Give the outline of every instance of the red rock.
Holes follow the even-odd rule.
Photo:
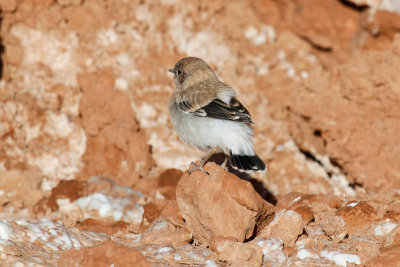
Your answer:
[[[292,151],[283,151],[281,152],[276,152],[272,161],[268,165],[268,179],[279,188],[278,194],[284,194],[292,192],[311,193],[333,192],[332,189],[327,180],[324,179],[320,173],[314,171],[308,166],[304,168],[304,164],[308,161],[299,154]]]
[[[276,213],[274,220],[269,223],[261,232],[257,237],[258,239],[261,238],[275,237],[281,239],[285,246],[289,246],[293,247],[299,235],[301,235],[303,231],[304,227],[304,223],[301,215],[293,210],[285,210]]]
[[[385,49],[389,49],[391,45],[396,34],[398,34],[400,26],[400,15],[397,13],[384,10],[379,10],[374,14],[373,18],[368,20],[366,24],[366,28],[369,32],[371,34],[372,38],[367,39],[364,47],[371,49],[378,49],[382,50]]]
[[[292,28],[295,33],[307,40],[314,46],[321,50],[329,51],[333,50],[342,61],[346,58],[344,56],[351,47],[353,39],[359,29],[360,13],[353,9],[349,8],[337,1],[320,1],[317,3],[311,0],[299,0],[293,8],[292,13],[287,14],[292,16]]]
[[[89,179],[84,189],[84,195],[89,195],[94,194],[100,192],[108,192],[112,190],[113,186],[117,184],[109,178],[102,176],[94,176],[90,178]]]
[[[262,199],[254,189],[250,182],[242,180],[213,163],[206,163],[205,170],[209,172],[210,176],[206,175],[198,170],[190,175],[186,174],[181,178],[177,187],[177,200],[179,209],[186,222],[188,229],[194,233],[201,243],[207,244],[212,236],[232,237],[241,242],[248,239],[253,236],[258,227],[274,212],[274,207]]]
[[[229,242],[225,246],[221,246],[218,250],[219,254],[218,256],[218,260],[224,262],[228,262],[230,266],[241,267],[246,267],[261,266],[263,258],[263,253],[261,247],[255,244],[251,243]]]
[[[91,176],[101,174],[111,178],[121,185],[132,185],[138,180],[140,176],[145,176],[153,164],[146,136],[140,129],[136,121],[135,116],[130,104],[128,97],[121,92],[113,89],[114,83],[114,78],[112,72],[105,70],[94,73],[85,73],[79,75],[78,80],[83,93],[80,103],[80,111],[82,119],[82,124],[88,137],[86,151],[83,157],[85,164],[81,174],[82,179],[87,179]]]
[[[321,1],[309,0],[278,1],[274,0],[239,1],[180,1],[175,5],[168,1],[36,0],[0,0],[1,18],[1,46],[0,124],[0,207],[2,214],[2,237],[12,237],[0,246],[2,266],[40,265],[56,267],[63,240],[68,244],[68,238],[52,238],[48,223],[43,220],[41,230],[48,239],[45,243],[35,232],[36,241],[14,221],[10,225],[14,233],[8,234],[7,221],[12,218],[29,219],[51,218],[63,221],[64,225],[56,225],[56,232],[76,238],[83,247],[92,246],[112,235],[118,242],[140,248],[154,265],[208,265],[205,260],[211,259],[218,265],[259,265],[258,248],[239,243],[236,238],[211,236],[210,244],[225,262],[217,262],[217,254],[207,249],[186,243],[192,238],[175,199],[180,170],[168,170],[160,175],[161,170],[177,167],[196,158],[199,152],[177,142],[170,123],[166,104],[174,86],[167,69],[179,58],[194,53],[208,61],[220,78],[235,87],[242,102],[249,110],[256,124],[254,128],[255,148],[269,166],[269,173],[256,175],[258,184],[252,184],[264,199],[278,199],[278,210],[293,210],[301,215],[306,230],[291,248],[274,237],[256,242],[261,229],[271,218],[254,228],[250,243],[262,245],[265,266],[335,264],[320,256],[321,250],[341,240],[347,229],[343,227],[343,220],[353,226],[355,233],[344,239],[333,249],[344,253],[357,254],[363,263],[399,245],[398,230],[377,229],[387,220],[399,223],[400,205],[399,196],[385,193],[399,188],[399,69],[399,14],[369,9],[361,10],[348,5],[350,0]],[[143,235],[143,245],[137,241],[138,235],[125,235],[125,231],[137,233],[138,229],[121,222],[104,222],[96,210],[82,213],[77,204],[59,200],[64,197],[72,201],[77,197],[102,191],[110,202],[115,197],[129,197],[129,205],[124,210],[124,215],[137,203],[145,206],[145,220],[152,223]],[[363,225],[357,220],[372,219],[362,212],[345,221],[335,213],[344,198],[333,196],[354,191],[347,184],[337,180],[331,166],[321,166],[311,155],[324,164],[330,159],[335,172],[345,174],[357,194],[346,199],[354,203],[364,199],[376,212],[377,219]],[[46,134],[49,124],[45,115],[50,112],[65,117],[79,138],[63,138]],[[77,173],[81,181],[87,181],[91,175],[104,175],[142,192],[144,196],[130,195],[109,179],[98,179],[87,184],[83,191],[72,182],[61,184],[51,192],[48,188],[61,179],[74,179]],[[97,258],[86,265],[116,264],[103,259],[116,250],[110,247],[87,255],[87,259]],[[50,193],[54,212],[43,208],[39,217],[29,211],[39,198],[46,202]],[[314,258],[298,259],[296,251],[303,246]],[[42,158],[41,173],[31,173],[32,162]],[[167,245],[178,246],[167,253],[153,253]],[[165,228],[159,231],[151,226],[158,221],[164,222]],[[287,192],[302,192],[283,201]],[[398,260],[393,256],[385,265],[394,266]],[[212,243],[226,242],[230,247],[223,253],[226,246]],[[104,232],[108,234],[89,233],[82,230]],[[284,222],[289,232],[295,227]],[[374,230],[382,230],[383,235],[374,235]],[[86,153],[82,161],[81,152],[86,146]],[[60,248],[53,251],[50,242]],[[19,175],[9,175],[17,169]],[[56,209],[56,199],[62,209]],[[357,0],[366,3],[375,0]],[[338,61],[347,63],[335,66]],[[372,198],[371,189],[377,193]]]
[[[42,178],[40,173],[32,171],[22,171],[15,169],[8,171],[4,172],[0,171],[0,188],[1,192],[0,197],[0,210],[2,210],[8,205],[9,205],[17,209],[26,208],[32,208],[42,197],[42,193],[40,189],[41,180]]]
[[[400,221],[400,195],[398,194],[393,194],[390,199],[388,204],[386,207],[386,209],[384,217],[386,216],[390,219],[394,221]],[[386,193],[385,195],[387,195]]]
[[[388,219],[392,221],[399,222],[400,220],[400,213],[398,212],[392,211],[388,211],[388,213],[387,211],[383,217],[383,219]]]
[[[100,27],[105,27],[105,21],[107,21],[107,13],[100,3],[96,2],[87,2],[82,5],[75,5],[78,0],[61,0],[61,2],[71,2],[69,6],[63,10],[64,15],[68,22],[70,29],[76,31],[80,34],[88,33],[93,32],[97,32]]]
[[[17,0],[1,0],[0,3],[0,9],[4,12],[13,12],[17,7]]]
[[[295,251],[295,250],[294,248],[289,246],[285,246],[283,249],[283,251],[285,254],[286,255],[289,257],[293,255]]]
[[[127,247],[113,241],[106,241],[101,244],[97,246],[86,248],[68,250],[62,253],[58,261],[58,266],[62,267],[77,266],[92,266],[107,267],[112,265],[117,266],[131,266],[144,267],[151,266],[141,253],[136,249]]]
[[[386,248],[396,247],[400,247],[400,225],[398,225],[387,235],[385,237],[383,243],[383,247]]]
[[[82,2],[82,0],[57,0],[57,3],[62,6],[78,5],[80,5]]]
[[[361,263],[366,263],[380,254],[380,244],[376,239],[375,237],[363,236],[355,236],[346,241],[342,243],[344,244],[342,245],[349,246],[352,248],[356,248],[357,254],[360,258]]]
[[[346,223],[346,228],[349,234],[353,234],[363,230],[365,228],[369,227],[373,223],[378,221],[378,217],[374,208],[364,201],[360,201],[359,203],[354,206],[349,206],[349,205],[342,207],[337,210],[336,214],[344,219]]]
[[[53,211],[58,209],[57,199],[62,198],[66,198],[70,200],[70,203],[74,201],[83,195],[83,194],[85,183],[83,182],[78,181],[74,180],[61,180],[56,187],[55,187],[51,190],[51,194],[49,198],[47,200],[47,206]]]
[[[309,196],[308,194],[304,194],[297,192],[291,192],[281,196],[277,199],[277,203],[276,205],[277,209],[284,209],[295,208],[299,205],[303,205],[304,203],[304,198]]]
[[[347,234],[348,232],[346,228],[346,224],[343,218],[339,216],[332,216],[331,214],[326,217],[320,220],[319,222],[325,235],[326,235],[332,239],[335,244],[337,244],[343,240]]]
[[[123,221],[113,222],[106,222],[93,219],[87,219],[82,222],[76,224],[75,227],[83,231],[87,231],[100,233],[104,233],[110,235],[112,235],[120,232],[123,233],[128,233],[128,230],[129,224]]]
[[[150,224],[160,216],[162,210],[163,210],[167,203],[165,200],[156,199],[148,203],[143,206],[144,210],[143,216],[143,220],[141,224],[140,229],[142,231],[147,228]]]
[[[305,226],[305,232],[306,232],[308,237],[314,237],[320,239],[327,239],[329,238],[325,235],[321,225],[318,222],[318,224],[315,222]]]
[[[161,187],[166,187],[170,186],[172,187],[176,187],[179,181],[183,174],[184,173],[180,170],[176,169],[168,169],[163,172],[162,172],[158,178],[158,186]]]
[[[144,178],[138,180],[132,187],[132,188],[141,192],[144,194],[151,196],[156,196],[156,192],[160,190],[160,189],[158,186],[158,180],[153,178],[144,177]]]
[[[342,203],[339,197],[333,194],[322,194],[318,195],[315,195],[309,198],[305,197],[306,202],[308,200],[310,203],[313,212],[318,212],[327,210],[331,209],[335,209],[341,206]]]
[[[238,240],[234,239],[236,238],[230,237],[226,238],[221,236],[212,236],[210,239],[209,244],[211,249],[215,252],[220,254],[221,253],[228,247]]]
[[[295,211],[301,215],[304,223],[305,225],[309,223],[314,218],[314,214],[311,209],[310,207],[306,206],[300,206],[294,209],[294,211]]]
[[[166,222],[162,220],[157,220],[148,228],[141,234],[140,243],[142,245],[156,244],[177,247],[179,247],[190,242],[193,238],[193,234],[186,229],[182,228],[176,228]]]
[[[175,199],[176,197],[176,187],[183,173],[181,170],[173,169],[169,169],[160,174],[158,178],[158,189],[159,191],[165,198],[170,199]]]
[[[9,64],[16,66],[19,66],[21,63],[23,59],[23,50],[19,43],[18,42],[14,43],[15,41],[11,39],[5,52],[4,53],[5,58]],[[8,0],[6,0],[7,3]]]
[[[400,266],[400,247],[396,247],[385,251],[383,252],[373,259],[366,263],[366,266],[371,267],[384,267],[391,266],[396,267]]]
[[[356,53],[347,63],[336,68],[332,72],[328,73],[317,71],[311,75],[320,79],[307,79],[302,87],[292,91],[292,96],[287,95],[290,113],[300,119],[301,123],[308,124],[314,131],[318,131],[320,136],[326,144],[326,152],[342,169],[350,183],[354,182],[362,185],[365,189],[377,192],[390,190],[400,187],[400,181],[395,174],[400,171],[400,151],[398,137],[400,107],[396,104],[399,94],[400,80],[395,70],[400,69],[400,37],[396,37],[390,48],[383,51],[363,52]],[[304,139],[299,135],[294,135],[295,141],[301,145]],[[313,151],[313,144],[309,144],[307,151]],[[294,120],[290,123],[295,127],[299,124]]]
[[[169,200],[166,205],[163,209],[160,215],[174,225],[178,227],[184,228],[185,226],[185,222],[179,210],[178,205],[176,200]]]
[[[340,198],[332,194],[303,194],[295,192],[286,194],[278,199],[277,208],[280,209],[290,209],[295,210],[300,207],[310,207],[312,212],[319,212],[337,208],[341,206],[341,202]]]

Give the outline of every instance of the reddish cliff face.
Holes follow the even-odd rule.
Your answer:
[[[0,0],[2,59],[0,90],[0,213],[0,229],[1,263],[8,266],[15,263],[68,266],[75,263],[91,265],[93,257],[102,256],[105,265],[132,264],[166,266],[176,264],[266,266],[301,264],[363,264],[375,266],[398,261],[400,207],[398,192],[400,185],[400,16],[397,1],[364,0],[332,1],[293,0],[221,1],[193,2],[174,0],[153,1],[41,0]],[[166,105],[174,87],[169,69],[184,56],[198,56],[208,62],[222,80],[236,89],[238,96],[254,118],[255,150],[268,165],[268,173],[248,176],[227,172],[212,163],[205,166],[212,175],[205,177],[202,173],[184,174],[190,162],[201,158],[201,152],[182,143],[173,131]]]

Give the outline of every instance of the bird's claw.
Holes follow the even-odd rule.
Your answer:
[[[204,170],[203,166],[204,165],[200,163],[199,165],[194,162],[191,162],[192,165],[194,165],[194,168],[189,169],[188,172],[190,175],[193,171],[194,172],[198,170],[202,171],[205,174],[209,176],[211,175],[206,171]]]

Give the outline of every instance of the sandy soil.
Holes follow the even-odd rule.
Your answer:
[[[1,17],[0,146],[0,261],[2,266],[186,266],[400,266],[400,4],[395,0],[337,0],[323,1],[301,0],[212,1],[38,0],[0,0]],[[268,173],[247,175],[226,171],[213,162],[206,164],[210,177],[198,172],[189,175],[185,172],[191,161],[201,159],[201,152],[181,142],[173,131],[166,105],[174,87],[171,74],[167,71],[183,56],[198,56],[207,61],[223,81],[235,87],[241,101],[249,110],[255,122],[255,149],[268,166]]]

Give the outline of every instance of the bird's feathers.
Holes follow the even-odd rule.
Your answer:
[[[257,154],[251,155],[242,155],[234,154],[230,151],[230,161],[231,165],[233,168],[243,172],[252,172],[250,171],[264,172],[266,171],[266,167],[265,163],[261,160]]]
[[[250,114],[244,106],[233,96],[229,104],[224,102],[219,99],[215,99],[207,105],[192,113],[197,116],[208,117],[219,119],[229,120],[248,123],[252,123]]]
[[[176,97],[177,105],[181,110],[197,116],[236,121],[248,123],[252,123],[251,116],[248,111],[237,99],[233,90],[229,87],[222,83],[222,86],[217,84],[214,85],[217,89],[208,87],[203,87],[189,88],[186,90],[178,91]]]
[[[174,73],[174,82],[177,87],[169,101],[168,107],[174,127],[176,131],[182,140],[191,145],[207,151],[213,148],[230,155],[230,159],[232,167],[241,171],[266,171],[266,166],[254,151],[251,125],[252,121],[249,112],[238,100],[234,89],[220,81],[212,69],[208,66],[206,62],[198,58],[188,57],[178,61],[170,71]]]
[[[179,92],[176,99],[178,107],[182,110],[186,112],[194,112],[199,109],[206,105],[207,105],[213,100],[214,96],[214,94],[209,92],[204,91],[200,92],[192,92],[188,90],[182,91]]]

